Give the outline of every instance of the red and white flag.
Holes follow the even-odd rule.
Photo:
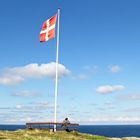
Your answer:
[[[50,40],[48,39],[52,39],[55,35],[55,27],[57,14],[55,15],[49,19],[44,22],[42,26],[42,28],[40,34],[40,42],[44,42]]]

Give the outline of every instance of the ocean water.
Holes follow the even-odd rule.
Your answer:
[[[82,125],[84,126],[79,126],[79,132],[91,134],[100,135],[110,137],[140,137],[140,125]]]
[[[84,133],[99,135],[103,136],[112,137],[140,137],[140,125],[79,125],[81,126],[77,127],[78,131]],[[25,125],[0,125],[0,130],[6,130],[13,131],[19,129],[25,129]]]

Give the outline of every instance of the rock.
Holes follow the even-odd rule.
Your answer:
[[[140,138],[136,137],[125,137],[121,138],[108,138],[111,140],[140,140]]]
[[[108,138],[111,140],[123,140],[120,138]]]
[[[122,140],[140,140],[140,138],[134,137],[124,137],[126,138],[122,138]]]

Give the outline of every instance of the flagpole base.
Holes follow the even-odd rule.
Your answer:
[[[56,132],[57,131],[56,126],[55,124],[54,126],[54,132]]]

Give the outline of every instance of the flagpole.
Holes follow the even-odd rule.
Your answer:
[[[59,29],[60,15],[60,9],[58,9],[58,16],[57,31],[57,40],[56,55],[56,68],[55,83],[55,101],[54,116],[54,123],[58,122],[57,121],[57,102],[58,88],[58,67],[59,53]],[[56,133],[56,125],[54,125],[54,130]]]

